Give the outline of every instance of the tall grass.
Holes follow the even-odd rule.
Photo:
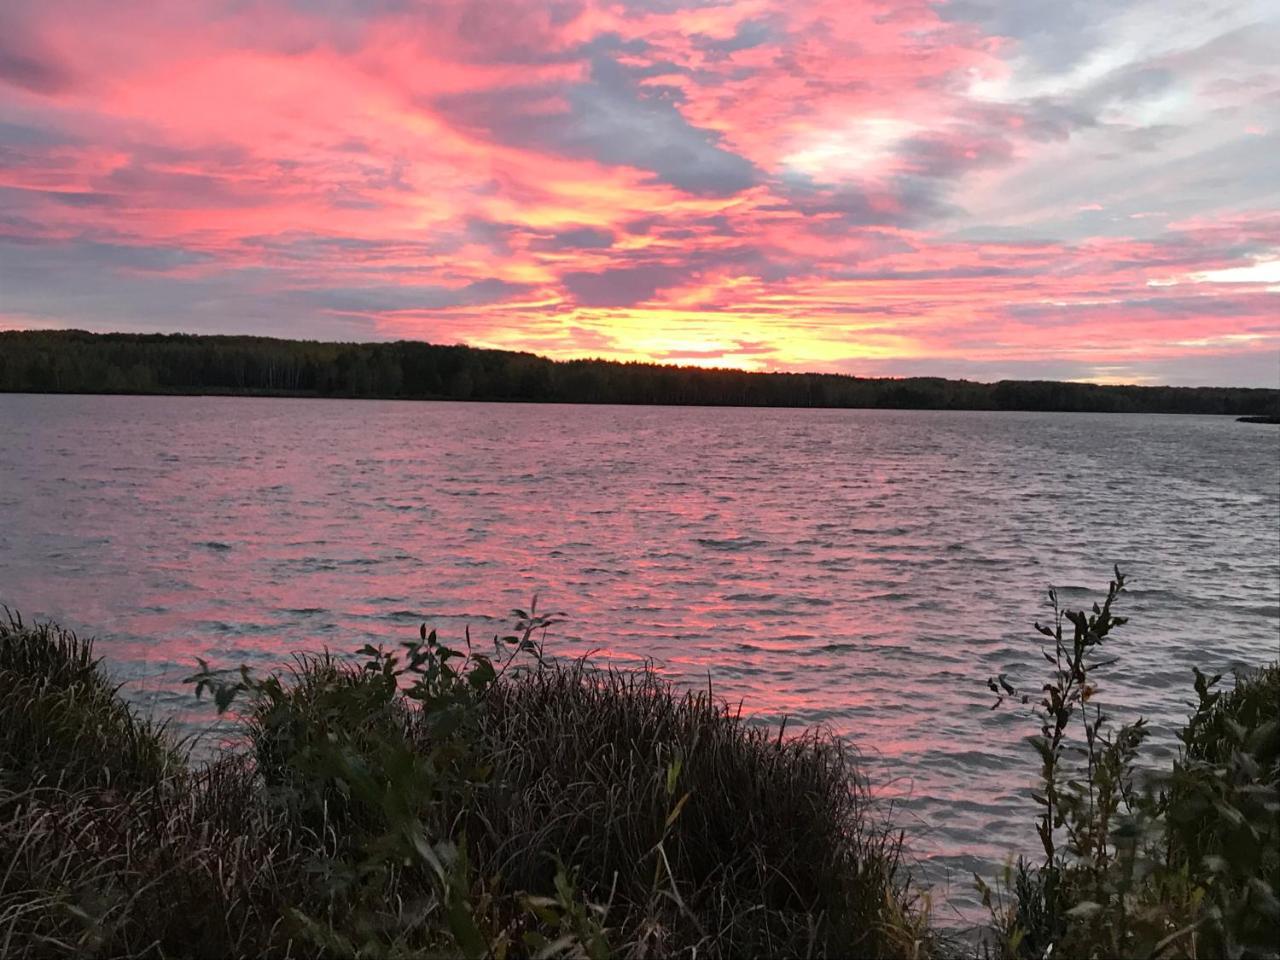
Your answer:
[[[179,759],[159,728],[147,720],[139,719],[126,707],[92,655],[92,645],[49,623],[26,627],[17,615],[6,612],[0,624],[0,739],[0,770],[5,776],[23,778],[26,782],[77,787],[94,785],[124,788],[158,783]]]
[[[26,626],[15,616],[0,624],[0,957],[95,956],[246,956],[289,945],[279,931],[282,908],[306,892],[303,851],[314,845],[262,801],[253,770],[240,758],[230,757],[193,769],[165,729],[134,716],[94,658],[92,642],[48,624]]]
[[[708,692],[676,692],[651,672],[589,671],[581,663],[532,671],[521,682],[501,685],[486,704],[484,732],[495,767],[494,786],[478,803],[477,860],[516,888],[545,889],[560,864],[571,868],[587,897],[611,900],[624,919],[622,937],[661,952],[677,946],[725,956],[867,954],[897,948],[886,941],[901,933],[904,891],[897,838],[875,826],[848,749],[840,739],[817,732],[789,739],[762,727],[749,726]],[[637,864],[649,869],[618,871],[618,864]]]

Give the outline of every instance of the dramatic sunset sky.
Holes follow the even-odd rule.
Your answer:
[[[1273,0],[967,0],[883,2],[860,0],[172,0],[4,0],[0,7],[0,327],[249,333],[346,341],[411,338],[530,350],[554,357],[594,356],[774,369],[1280,386],[1280,6]]]

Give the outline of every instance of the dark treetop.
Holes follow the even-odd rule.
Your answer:
[[[866,378],[832,374],[748,372],[598,360],[553,361],[532,354],[405,341],[381,343],[331,343],[244,336],[205,336],[178,334],[94,334],[76,330],[0,332],[0,391],[26,392],[273,395],[638,404],[845,407],[1229,414],[1235,416],[1280,414],[1280,389],[1110,386],[1048,381],[1002,381],[992,384],[930,377]]]

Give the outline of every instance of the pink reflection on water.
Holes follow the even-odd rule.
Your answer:
[[[1280,437],[1209,418],[547,407],[199,399],[0,397],[0,602],[97,633],[109,663],[144,703],[199,728],[212,716],[181,684],[199,656],[218,666],[275,667],[297,652],[411,641],[423,620],[457,642],[467,626],[482,646],[511,625],[510,611],[531,601],[568,616],[547,638],[551,653],[632,667],[651,657],[671,680],[712,688],[761,722],[821,723],[854,739],[878,792],[917,822],[914,851],[964,873],[973,850],[995,863],[1033,837],[1020,794],[1035,774],[1016,715],[990,711],[985,676],[1004,671],[1036,676],[1038,656],[1030,627],[1050,581],[1073,603],[1087,603],[1118,560],[1134,573],[1124,671],[1111,688],[1117,704],[1168,728],[1182,718],[1191,663],[1219,670],[1272,658],[1280,607]],[[1078,517],[1108,522],[1106,545],[1080,536]]]

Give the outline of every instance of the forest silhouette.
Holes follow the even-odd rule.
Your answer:
[[[0,332],[0,392],[275,395],[428,400],[434,399],[617,404],[1173,413],[1241,415],[1280,415],[1280,390],[1260,388],[1103,385],[1070,382],[1005,380],[989,383],[931,377],[873,378],[821,373],[756,372],[593,359],[555,361],[528,353],[419,342],[341,343],[235,336],[107,333],[60,330]]]

